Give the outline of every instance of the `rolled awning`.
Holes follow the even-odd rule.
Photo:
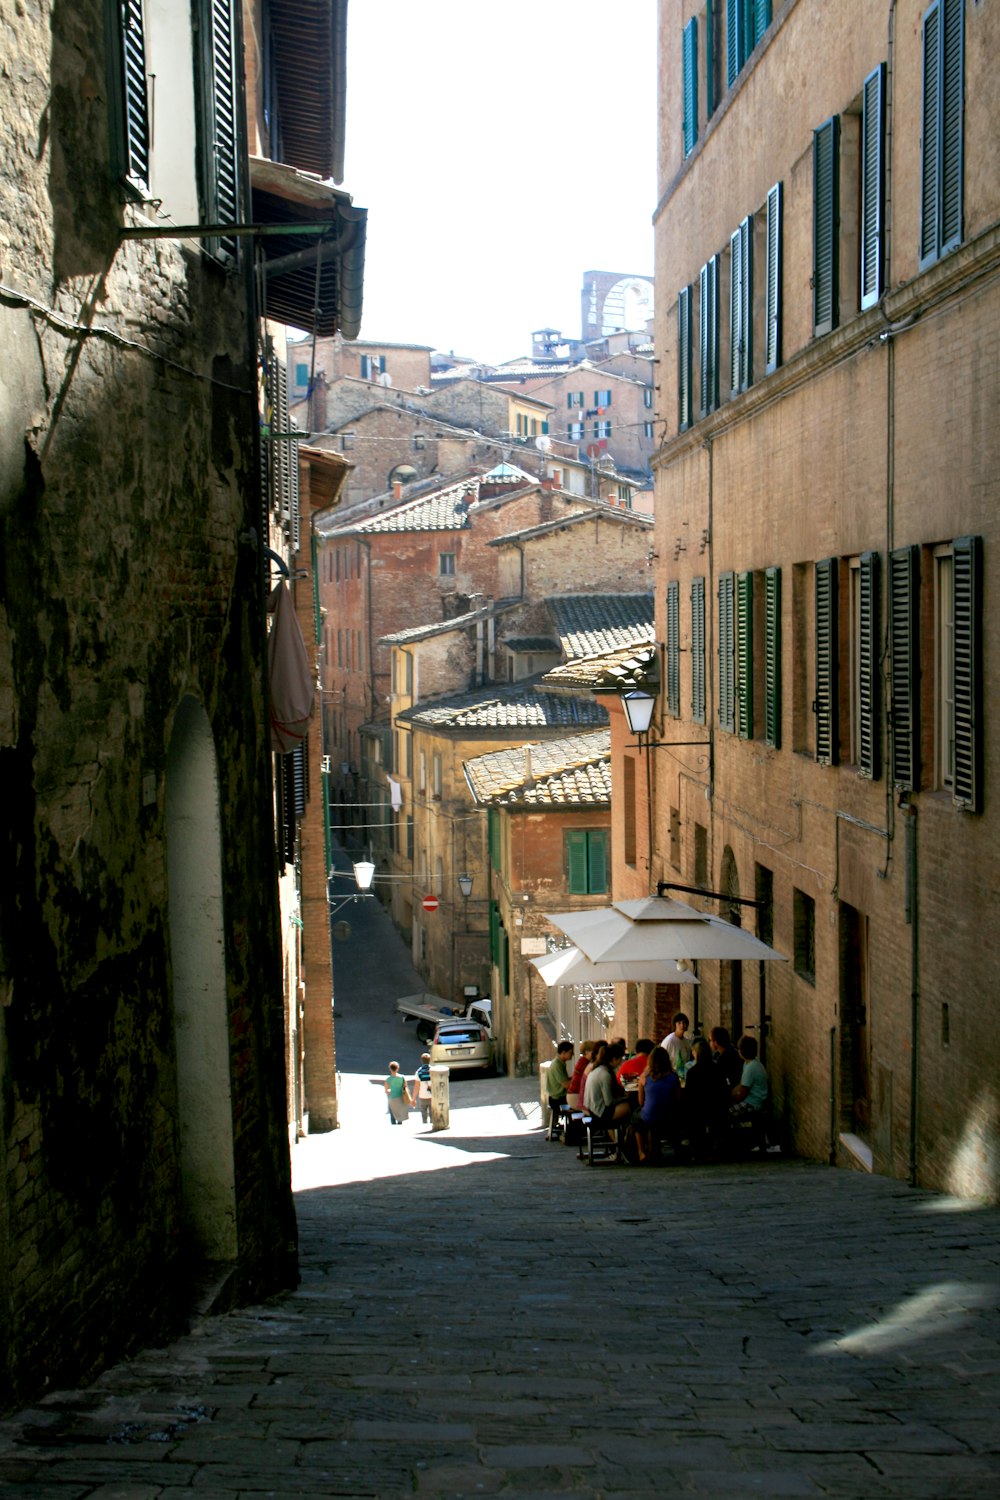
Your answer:
[[[357,338],[361,326],[367,210],[353,207],[350,195],[308,173],[258,157],[250,157],[253,223],[270,230],[259,238],[265,281],[262,309],[268,319],[327,337],[339,331],[344,338]],[[279,232],[287,224],[288,234]]]

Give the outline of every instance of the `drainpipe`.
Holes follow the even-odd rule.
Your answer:
[[[830,1081],[830,1145],[829,1164],[835,1167],[837,1158],[838,1126],[838,1109],[836,1091],[836,1082],[837,1072],[836,1067],[837,1027],[833,1026],[830,1030],[830,1061],[829,1065]]]
[[[910,927],[911,996],[909,1164],[908,1180],[911,1186],[917,1186],[919,1104],[918,1100],[920,1021],[919,953],[918,861],[917,812],[913,804],[907,804],[904,828],[905,866],[905,899],[904,918]]]

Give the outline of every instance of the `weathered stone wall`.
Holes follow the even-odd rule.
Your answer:
[[[236,1254],[233,1294],[260,1294],[293,1274],[295,1240],[285,1125],[280,963],[265,702],[260,567],[249,529],[256,524],[256,395],[246,283],[203,260],[199,248],[166,241],[120,244],[120,225],[142,220],[122,204],[110,174],[102,5],[86,0],[72,7],[3,5],[6,137],[0,174],[0,348],[0,529],[0,764],[6,796],[2,834],[7,893],[0,911],[0,1069],[5,1170],[0,1198],[0,1399],[22,1399],[41,1384],[88,1378],[108,1359],[163,1333],[185,1310],[198,1269],[185,1238],[180,1136],[199,1121],[179,1118],[168,895],[167,766],[175,715],[184,699],[202,704],[211,728],[216,764],[225,996],[214,996],[228,1019]]]

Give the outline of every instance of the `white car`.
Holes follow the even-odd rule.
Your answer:
[[[493,1072],[493,1049],[489,1033],[481,1023],[461,1018],[438,1023],[430,1051],[431,1064],[446,1064],[451,1072],[476,1070],[488,1073]]]

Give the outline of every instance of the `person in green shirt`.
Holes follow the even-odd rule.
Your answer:
[[[550,1111],[550,1121],[546,1139],[552,1140],[557,1139],[556,1127],[562,1105],[566,1102],[566,1096],[571,1077],[570,1063],[575,1050],[572,1042],[564,1041],[559,1043],[555,1057],[550,1064],[546,1076],[546,1086]]]

